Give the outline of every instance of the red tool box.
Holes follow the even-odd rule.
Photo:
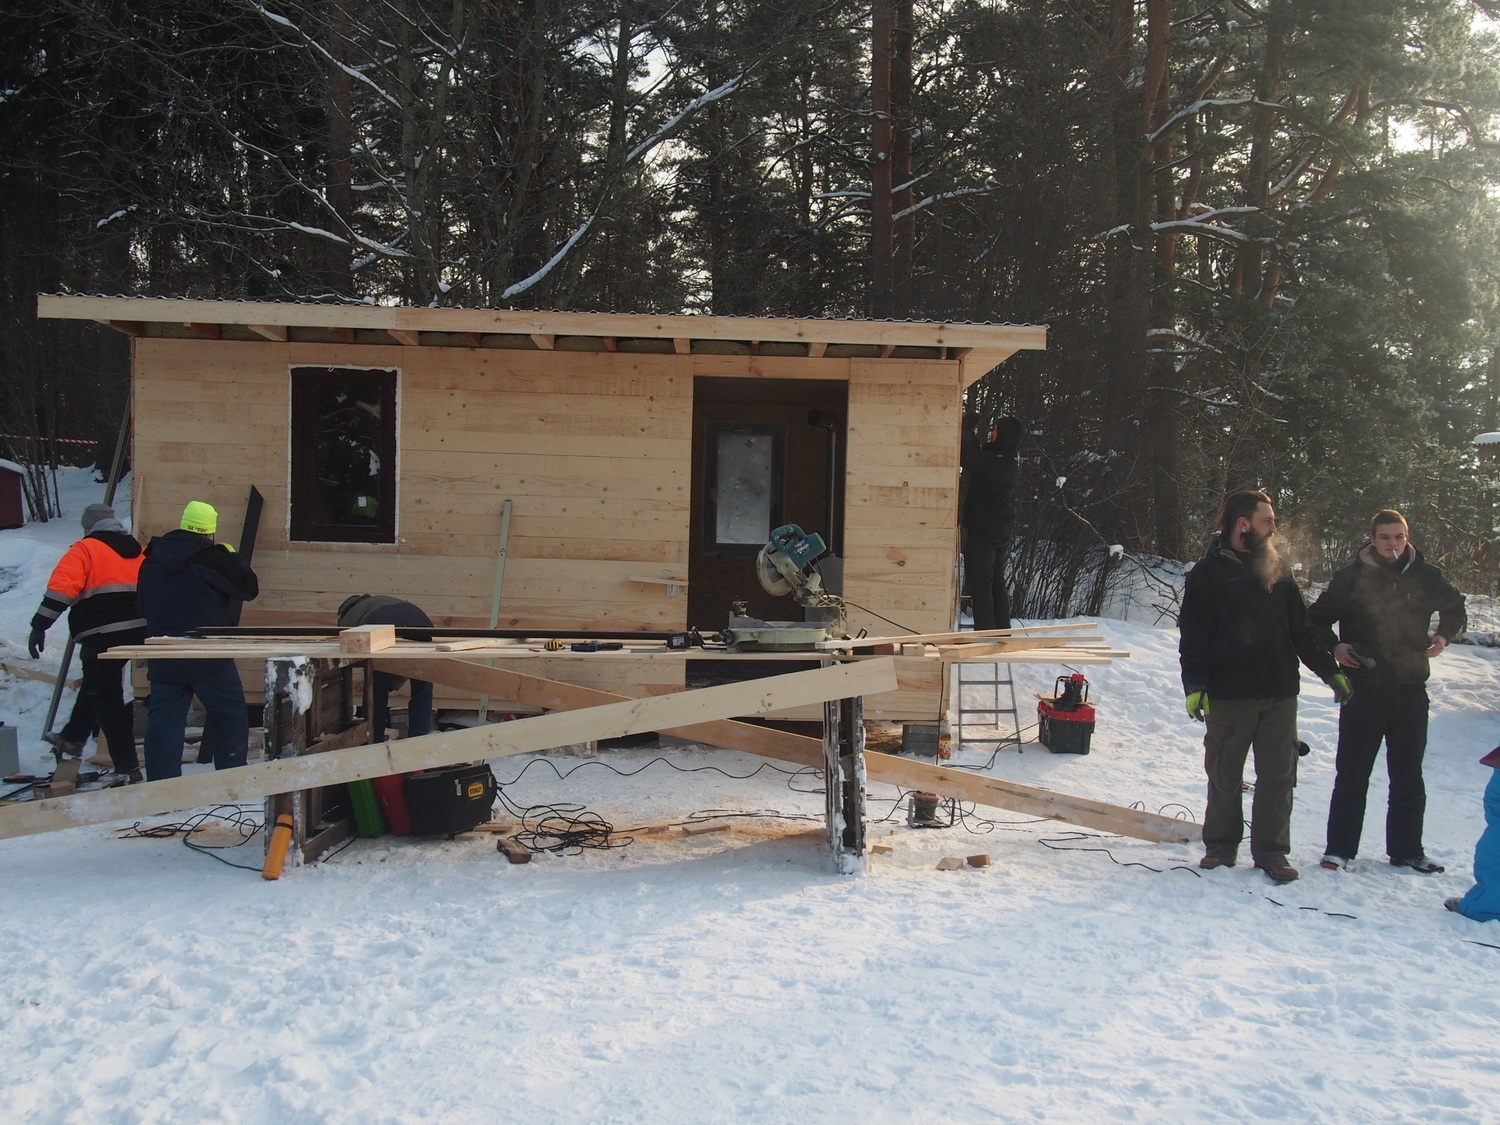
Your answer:
[[[1038,741],[1055,753],[1088,754],[1096,720],[1095,707],[1088,703],[1088,682],[1080,672],[1068,676],[1057,677],[1053,697],[1038,696]]]

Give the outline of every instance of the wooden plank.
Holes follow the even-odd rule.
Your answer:
[[[998,660],[1003,662],[1020,653],[1044,650],[1052,653],[1063,652],[1073,652],[1085,654],[1123,655],[1114,651],[1101,637],[1098,644],[1083,640],[1076,643],[1059,644],[1056,639],[1039,638],[1017,639],[991,644],[940,646],[937,654],[940,659],[951,661]]]
[[[399,344],[406,347],[415,347],[420,345],[420,333],[415,330],[396,328],[386,328],[387,333]]]
[[[1098,629],[1095,625],[1062,623],[1013,627],[989,630],[951,631],[925,634],[878,636],[850,640],[833,639],[816,643],[816,649],[823,651],[833,651],[884,643],[904,643],[921,642],[929,644],[940,644],[963,641],[981,642],[989,639],[1066,631],[1079,633]]]
[[[693,376],[813,380],[848,382],[850,377],[850,361],[846,358],[815,358],[762,355],[753,357],[746,355],[721,355],[698,352],[691,357]]]
[[[497,850],[504,854],[511,864],[521,864],[530,863],[533,854],[519,842],[509,839],[502,839],[497,842]]]
[[[555,334],[547,333],[530,333],[530,337],[535,344],[538,350],[547,351],[555,350],[555,344],[556,338]]]
[[[0,662],[0,672],[23,680],[52,684],[56,683],[56,673],[43,669],[33,668],[9,662]],[[77,690],[81,685],[81,678],[71,678],[65,681],[65,687],[72,690]]]
[[[414,738],[176,778],[0,808],[0,840],[109,821],[176,812],[201,805],[261,799],[271,795],[498,756],[526,753],[592,740],[665,729],[891,689],[897,684],[893,660],[869,661],[657,697],[619,702],[574,712],[566,711],[461,731],[437,733]]]
[[[280,342],[285,342],[288,337],[288,328],[284,325],[258,324],[250,324],[245,326],[257,336],[266,340]]]
[[[548,333],[556,335],[745,340],[884,344],[986,348],[1046,348],[1046,326],[906,321],[888,321],[561,312],[530,310],[426,308],[257,301],[234,301],[107,297],[46,294],[37,297],[39,318],[175,323],[206,322],[221,324],[282,324],[290,327],[355,328],[388,330],[392,327],[454,333]]]
[[[985,805],[1156,842],[1189,843],[1201,838],[1201,825],[1194,823],[1006,781],[974,773],[917,762],[900,757],[867,751],[866,762],[869,779]]]
[[[380,651],[394,646],[396,642],[396,626],[377,624],[343,629],[338,634],[338,648],[341,653],[350,654],[365,654]]]
[[[621,701],[629,698],[614,692],[460,660],[408,662],[381,659],[376,667],[396,675],[419,678],[476,693],[488,692],[495,697],[556,712],[588,708]],[[822,760],[822,740],[746,723],[722,720],[665,729],[661,732],[714,746],[802,764],[820,764]]]

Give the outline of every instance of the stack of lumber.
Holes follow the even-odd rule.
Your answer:
[[[905,657],[930,657],[949,663],[973,662],[1099,664],[1130,656],[1128,652],[1115,650],[1095,626],[1088,624],[1056,624],[934,634],[831,640],[817,643],[819,651],[850,655],[895,653]]]

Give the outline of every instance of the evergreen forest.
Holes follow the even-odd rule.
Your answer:
[[[1226,489],[1261,486],[1273,494],[1293,552],[1315,579],[1345,561],[1378,507],[1401,507],[1422,550],[1470,592],[1496,592],[1500,471],[1477,455],[1474,437],[1500,428],[1500,0],[388,0],[8,0],[0,68],[0,456],[33,465],[68,456],[66,438],[112,447],[127,395],[128,341],[108,330],[35,319],[38,292],[778,316],[906,318],[1048,324],[1049,350],[1018,355],[970,388],[970,409],[1024,420],[1018,614],[1090,609],[1088,560],[1133,555],[1197,558]]]

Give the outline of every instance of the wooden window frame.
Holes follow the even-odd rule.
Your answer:
[[[396,538],[398,423],[396,412],[398,372],[395,368],[376,368],[309,365],[290,367],[291,407],[289,538],[294,542],[395,544]],[[380,470],[377,486],[379,521],[373,525],[348,525],[316,522],[311,514],[314,510],[313,437],[310,428],[313,422],[314,392],[329,383],[360,386],[378,391],[381,405],[381,424],[378,450]]]

